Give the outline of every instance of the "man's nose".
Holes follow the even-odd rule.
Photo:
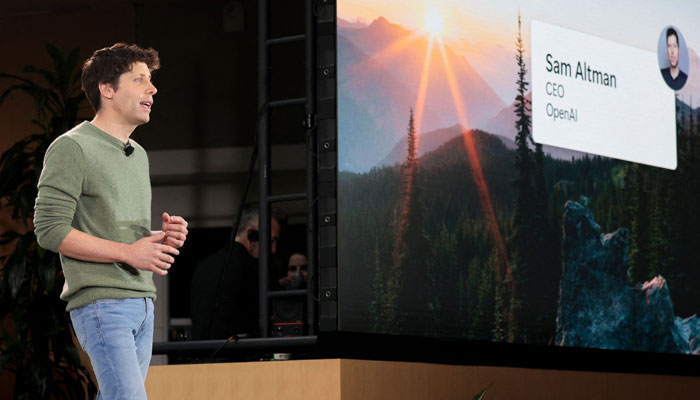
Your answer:
[[[157,93],[157,89],[153,83],[151,82],[149,82],[149,86],[151,86],[147,89],[147,93],[153,95]]]

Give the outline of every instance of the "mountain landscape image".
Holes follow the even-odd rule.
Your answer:
[[[499,28],[505,39],[494,36],[447,37],[446,17],[435,16],[427,9],[423,28],[396,22],[388,12],[355,19],[350,6],[339,8],[338,31],[338,245],[340,326],[341,330],[550,345],[693,354],[700,354],[700,298],[693,293],[700,281],[695,252],[700,246],[700,192],[700,112],[696,106],[700,98],[700,61],[691,47],[688,85],[677,94],[677,170],[662,169],[535,143],[532,139],[531,96],[526,14],[514,10],[506,28]],[[685,34],[690,48],[698,39]]]
[[[409,108],[414,105],[419,90],[418,86],[425,63],[435,72],[430,78],[425,100],[426,107],[423,128],[429,130],[448,126],[458,121],[457,112],[442,67],[443,61],[440,51],[432,51],[430,58],[426,62],[427,39],[380,17],[365,28],[338,29],[339,104],[343,104],[343,113],[339,115],[339,130],[364,135],[347,141],[339,137],[342,146],[347,144],[339,160],[340,169],[360,172],[368,170],[377,164],[402,137]],[[464,95],[464,103],[470,128],[485,125],[490,117],[495,115],[506,105],[463,56],[446,47],[446,55],[455,72],[455,79]],[[356,143],[372,143],[372,149],[365,146],[354,147]],[[386,132],[397,132],[393,136]]]

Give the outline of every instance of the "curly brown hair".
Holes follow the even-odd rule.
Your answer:
[[[150,72],[159,69],[160,63],[158,52],[151,48],[145,49],[133,44],[117,43],[112,46],[103,48],[95,51],[91,57],[84,62],[82,69],[82,88],[95,112],[99,111],[101,104],[99,85],[101,83],[111,84],[115,89],[118,89],[119,78],[124,73],[132,70],[134,62],[144,62],[148,67]]]

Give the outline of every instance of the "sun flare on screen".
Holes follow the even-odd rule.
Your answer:
[[[432,36],[439,37],[443,30],[444,30],[443,17],[439,14],[437,10],[432,9],[425,15],[425,25],[426,29]]]

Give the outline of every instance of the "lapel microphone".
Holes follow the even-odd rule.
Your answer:
[[[125,145],[124,150],[125,154],[127,157],[131,155],[133,153],[134,149],[134,147],[129,143],[131,142],[127,142]]]

